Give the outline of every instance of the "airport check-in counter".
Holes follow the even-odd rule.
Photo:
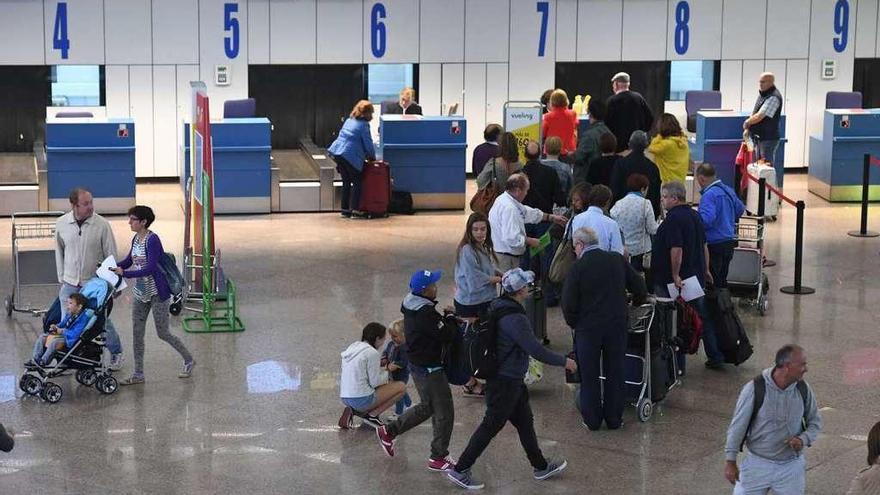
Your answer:
[[[810,137],[808,190],[831,202],[861,201],[862,193],[864,153],[880,158],[880,109],[829,109],[824,111],[823,135]],[[880,200],[880,173],[873,169],[870,174],[869,191],[869,199],[873,201]]]
[[[412,193],[414,209],[464,209],[466,202],[465,194],[467,153],[466,122],[462,116],[441,116],[387,115],[380,118],[380,153],[383,160],[389,162],[394,189]]]
[[[697,163],[708,162],[714,166],[719,179],[729,186],[734,187],[736,165],[735,161],[742,142],[743,130],[743,122],[751,115],[747,112],[704,110],[697,112],[696,123],[697,129],[695,141],[689,143],[692,160]],[[785,114],[780,117],[780,135],[783,136],[776,154],[779,167],[784,164],[785,132]]]
[[[49,118],[46,124],[46,181],[49,210],[67,211],[70,207],[68,196],[72,188],[79,186],[86,187],[92,192],[97,211],[104,213],[125,214],[130,207],[135,206],[135,125],[133,119],[73,118]]]
[[[265,118],[232,118],[210,123],[213,152],[214,185],[214,201],[215,213],[269,213],[271,209],[272,192],[271,187],[271,122]],[[190,123],[184,123],[184,144],[183,149],[185,166],[182,176],[182,185],[185,186],[191,174],[190,157]]]

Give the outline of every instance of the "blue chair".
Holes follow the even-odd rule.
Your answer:
[[[251,98],[246,99],[236,100],[228,100],[224,102],[224,107],[223,118],[250,118],[256,116],[256,106],[255,99]]]
[[[685,94],[685,102],[687,118],[687,122],[686,127],[689,132],[696,132],[696,115],[699,110],[708,109],[720,109],[722,101],[722,96],[720,91],[687,91]]]
[[[832,91],[826,93],[825,109],[839,109],[862,108],[862,92],[838,92]]]

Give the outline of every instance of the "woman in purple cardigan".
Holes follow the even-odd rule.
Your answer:
[[[148,229],[155,219],[152,209],[146,206],[137,205],[128,210],[130,228],[135,233],[129,255],[112,270],[123,277],[135,279],[132,292],[134,297],[132,308],[135,368],[133,374],[127,379],[121,381],[120,385],[130,385],[144,383],[143,363],[145,327],[148,314],[152,311],[158,337],[172,346],[183,358],[183,367],[178,376],[182,378],[190,378],[195,363],[194,359],[180,339],[169,332],[170,289],[167,280],[159,266],[159,261],[164,252],[159,236]]]

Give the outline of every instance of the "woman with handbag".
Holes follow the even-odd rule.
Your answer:
[[[509,176],[522,170],[523,166],[519,161],[519,152],[516,138],[512,133],[506,132],[502,136],[500,142],[500,154],[497,158],[493,158],[485,164],[476,181],[478,190],[470,202],[470,206],[472,211],[487,215],[494,201],[505,189]]]
[[[622,230],[626,251],[629,255],[630,263],[636,271],[643,273],[650,268],[651,245],[651,236],[655,235],[658,227],[650,201],[645,198],[649,185],[649,179],[644,174],[631,174],[627,179],[628,194],[616,203],[610,212],[612,218],[617,221]]]

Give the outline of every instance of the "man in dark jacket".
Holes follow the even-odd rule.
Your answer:
[[[630,85],[630,75],[624,72],[619,72],[611,79],[614,93],[607,101],[607,109],[606,124],[617,139],[619,152],[624,150],[631,135],[635,130],[649,131],[654,121],[653,113],[642,95],[629,89]]]
[[[637,173],[646,176],[649,180],[649,186],[646,198],[650,200],[654,211],[655,217],[659,217],[662,211],[660,201],[660,195],[661,179],[657,165],[645,156],[644,152],[648,145],[648,135],[643,131],[634,131],[629,139],[629,148],[630,152],[627,156],[618,158],[612,171],[611,180],[611,187],[613,194],[612,205],[617,201],[623,198],[628,192],[626,185],[629,175]]]
[[[777,185],[781,188],[783,184],[784,167],[776,162],[776,154],[781,139],[780,126],[783,103],[783,97],[775,85],[775,77],[773,73],[765,72],[759,77],[759,96],[755,104],[752,114],[743,122],[743,129],[748,130],[755,141],[756,147],[756,158],[768,161],[775,168]]]
[[[589,125],[585,131],[579,136],[577,149],[575,155],[575,159],[573,175],[575,176],[575,183],[581,182],[587,177],[590,163],[601,156],[601,149],[599,141],[600,137],[606,133],[612,133],[604,121],[606,114],[606,105],[597,98],[591,98],[588,104],[589,121]]]
[[[506,272],[502,278],[503,296],[491,302],[490,311],[501,315],[497,322],[497,341],[496,354],[499,365],[497,376],[487,380],[485,389],[486,395],[486,412],[481,423],[470,439],[455,468],[447,473],[448,478],[459,486],[469,489],[481,489],[484,485],[473,478],[470,471],[473,464],[508,421],[517,429],[521,443],[534,469],[533,477],[538,480],[544,480],[562,471],[568,465],[566,460],[547,461],[540,450],[536,436],[527,388],[523,380],[528,369],[529,355],[549,365],[563,366],[572,373],[578,369],[576,363],[572,360],[545,348],[536,340],[522,304],[529,295],[529,286],[534,280],[534,273],[515,268]]]
[[[429,419],[432,419],[433,434],[428,469],[435,471],[447,471],[455,463],[448,457],[448,446],[451,438],[454,420],[454,410],[451,392],[444,368],[444,356],[446,347],[453,341],[458,331],[457,321],[452,314],[441,315],[436,309],[437,283],[441,277],[441,271],[420,270],[413,274],[410,281],[411,293],[405,297],[401,310],[404,316],[404,331],[408,349],[407,354],[413,379],[420,397],[420,403],[407,410],[395,420],[377,429],[377,435],[384,452],[390,456],[394,456],[394,438]]]
[[[562,300],[563,314],[567,324],[575,330],[575,345],[581,379],[580,408],[583,418],[583,424],[591,430],[598,430],[604,420],[609,429],[621,428],[625,397],[624,368],[628,325],[627,289],[634,294],[634,304],[641,304],[646,298],[646,288],[643,280],[624,257],[616,252],[603,251],[598,245],[598,237],[592,229],[582,228],[573,232],[573,244],[578,258],[565,281]],[[604,398],[600,392],[600,363],[605,377]]]

